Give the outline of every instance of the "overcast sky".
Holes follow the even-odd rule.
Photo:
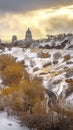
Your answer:
[[[38,9],[52,7],[52,6],[56,6],[61,5],[59,6],[64,5],[73,4],[73,0],[0,0],[0,10],[6,12],[17,12],[26,11]]]
[[[32,31],[33,35],[34,38],[38,38],[45,37],[47,33],[52,34],[61,33],[66,32],[64,33],[71,32],[72,32],[73,28],[73,0],[0,0],[0,37],[5,39],[12,36],[14,34],[15,34],[19,37],[25,38],[24,37],[25,33],[28,27],[30,27]]]

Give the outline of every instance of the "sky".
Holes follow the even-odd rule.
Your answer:
[[[4,40],[11,40],[11,38],[13,35],[17,35],[18,39],[24,39],[25,37],[26,29],[27,31],[28,27],[31,29],[32,33],[33,39],[43,38],[46,37],[47,34],[54,35],[61,33],[73,33],[73,0],[0,0],[0,38]]]

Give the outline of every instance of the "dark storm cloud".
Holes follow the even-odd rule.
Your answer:
[[[73,0],[0,0],[0,12],[16,12],[27,11],[37,9],[46,8],[59,5],[64,5],[73,4]]]

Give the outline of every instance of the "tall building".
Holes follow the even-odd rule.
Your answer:
[[[32,34],[29,28],[28,28],[27,32],[26,30],[25,40],[29,42],[32,41]]]

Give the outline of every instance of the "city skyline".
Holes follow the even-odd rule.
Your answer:
[[[73,0],[54,0],[42,0],[36,1],[30,0],[24,1],[26,0],[12,0],[14,1],[6,0],[0,0],[0,37],[1,39],[10,40],[13,34],[14,35],[18,35],[16,36],[20,39],[25,38],[25,34],[28,27],[31,29],[32,33],[34,39],[42,38],[46,37],[47,34],[55,34],[53,35],[60,33],[72,33],[73,27]]]

